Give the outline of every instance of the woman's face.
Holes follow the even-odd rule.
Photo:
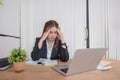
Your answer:
[[[53,41],[56,39],[57,35],[57,29],[54,25],[54,27],[50,28],[50,32],[47,38],[48,40]]]

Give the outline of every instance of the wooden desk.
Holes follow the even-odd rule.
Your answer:
[[[0,71],[0,80],[120,80],[120,61],[115,60],[111,59],[109,59],[107,60],[112,62],[111,66],[112,64],[112,69],[105,71],[100,71],[96,70],[82,73],[70,76],[68,76],[66,77],[55,71],[49,67],[43,67],[30,65],[26,65],[25,71],[21,73],[15,73],[13,70],[13,68],[11,68],[5,71]]]

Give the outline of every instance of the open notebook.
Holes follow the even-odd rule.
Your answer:
[[[42,58],[40,58],[40,59],[36,61],[29,60],[25,63],[28,64],[34,65],[47,66],[53,66],[57,65],[57,60],[53,60]]]

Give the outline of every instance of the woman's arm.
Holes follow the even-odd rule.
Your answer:
[[[46,39],[50,32],[50,28],[48,31],[44,32],[42,36],[40,37],[42,38],[36,38],[36,42],[32,52],[31,55],[32,58],[35,62],[35,60],[39,60],[41,58],[39,57],[46,58],[47,54],[44,53],[48,53],[47,52],[46,48],[43,48],[47,45],[44,44],[45,39]]]
[[[65,44],[60,43],[60,60],[64,62],[65,62],[69,60],[69,54],[67,49],[67,45]],[[65,47],[66,48],[63,47],[64,45]]]
[[[60,41],[60,60],[64,62],[68,61],[69,59],[69,53],[68,52],[66,42],[65,44],[63,33],[59,30],[61,29],[57,29],[58,35],[59,36],[57,36]]]
[[[31,56],[32,60],[34,60],[35,61],[40,59],[42,57],[40,56],[45,57],[45,54],[42,53],[46,53],[44,52],[46,51],[44,47],[43,48],[44,43],[43,42],[40,49],[38,44],[40,40],[40,38],[36,38],[35,46],[34,47],[32,53],[31,51]]]

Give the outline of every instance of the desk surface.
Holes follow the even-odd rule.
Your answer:
[[[92,71],[82,73],[70,76],[68,76],[66,77],[50,68],[51,67],[42,67],[35,65],[37,66],[31,65],[26,65],[25,69],[24,71],[20,73],[16,73],[14,72],[12,67],[9,69],[4,71],[0,71],[0,80],[120,80],[120,61],[109,59],[106,61],[110,61],[112,62],[111,66],[112,64],[112,69],[105,71],[94,70]]]

